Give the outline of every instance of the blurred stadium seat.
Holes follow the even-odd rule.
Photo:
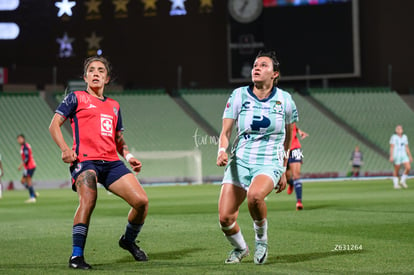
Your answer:
[[[414,113],[395,91],[391,91],[385,88],[350,88],[346,89],[330,89],[327,91],[323,89],[311,89],[310,92],[315,99],[344,120],[348,124],[386,152],[389,152],[389,140],[394,131],[397,124],[403,125],[405,134],[407,134],[409,141],[414,138],[414,128],[410,126],[414,125]]]
[[[131,150],[138,151],[165,151],[192,150],[197,149],[201,151],[202,155],[203,178],[207,178],[222,175],[222,169],[216,167],[215,163],[217,151],[217,147],[214,143],[210,142],[210,138],[201,127],[199,127],[163,90],[145,92],[141,91],[132,92],[131,91],[120,94],[112,94],[108,95],[116,100],[120,103],[125,130],[125,139]],[[143,165],[142,177],[155,174],[161,175],[171,171],[165,171],[165,167],[145,167],[145,162]]]
[[[309,134],[309,137],[301,141],[304,158],[304,164],[302,167],[302,172],[305,176],[313,174],[321,174],[329,172],[337,172],[343,176],[350,168],[349,161],[353,150],[357,144],[363,153],[364,163],[361,170],[361,176],[367,171],[372,173],[392,170],[387,160],[376,152],[366,146],[335,123],[323,114],[315,107],[306,100],[306,98],[294,92],[292,95],[299,111],[299,119],[298,126],[303,130]],[[337,101],[342,104],[340,100]]]
[[[182,98],[188,102],[218,133],[220,133],[222,121],[223,112],[227,101],[232,91],[231,89],[199,89],[197,90],[183,89],[179,91]]]
[[[5,173],[3,180],[5,182],[11,180],[20,180],[22,172],[17,171],[17,167],[21,163],[20,152],[20,145],[17,144],[16,138],[18,134],[24,134],[28,143],[31,144],[37,167],[34,177],[34,182],[56,180],[68,180],[69,176],[68,165],[61,162],[61,153],[58,147],[53,143],[48,130],[49,125],[53,115],[53,112],[43,99],[36,93],[30,92],[30,94],[1,94],[0,97],[0,154],[2,154]],[[70,144],[72,143],[69,133],[63,129],[63,134],[66,141]]]

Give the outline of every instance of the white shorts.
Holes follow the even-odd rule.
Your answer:
[[[259,175],[266,175],[270,177],[273,182],[274,188],[276,188],[281,176],[283,173],[283,167],[276,165],[256,165],[248,164],[243,161],[239,159],[231,159],[226,167],[223,178],[222,183],[230,183],[234,185],[242,188],[247,191],[249,188],[254,178]]]

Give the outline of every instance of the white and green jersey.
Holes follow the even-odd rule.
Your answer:
[[[260,165],[268,165],[281,164],[283,159],[285,134],[285,125],[298,121],[298,114],[295,103],[289,93],[278,88],[274,87],[269,97],[262,100],[258,99],[254,94],[251,86],[245,86],[234,90],[227,102],[223,117],[236,120],[237,132],[237,136],[234,143],[232,152],[237,158],[242,160],[246,163]]]
[[[392,144],[394,145],[393,154],[393,158],[396,159],[408,157],[406,150],[406,145],[408,145],[408,139],[406,135],[404,133],[401,137],[396,134],[391,135],[390,144]]]

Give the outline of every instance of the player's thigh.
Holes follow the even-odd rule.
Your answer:
[[[77,177],[75,182],[76,186],[76,191],[78,195],[81,205],[89,205],[90,207],[94,207],[96,202],[97,196],[97,176],[95,171],[90,169],[89,170],[85,170],[80,173]]]
[[[410,170],[411,168],[410,162],[405,162],[403,163],[405,170]]]
[[[274,180],[270,175],[264,174],[260,174],[256,176],[253,179],[247,194],[248,200],[249,202],[260,200],[264,200],[265,197],[274,190],[275,186]]]
[[[242,204],[246,197],[246,191],[242,188],[234,185],[230,183],[224,183],[221,188],[219,202],[218,206],[220,221],[228,219],[235,219],[238,213],[240,205]]]
[[[301,162],[293,162],[289,164],[290,169],[292,174],[292,178],[295,179],[299,179],[300,177],[301,166]]]
[[[108,189],[113,193],[124,199],[124,200],[133,207],[135,207],[149,204],[148,203],[148,199],[145,191],[139,182],[132,173],[129,173],[124,175],[113,183],[109,185]]]

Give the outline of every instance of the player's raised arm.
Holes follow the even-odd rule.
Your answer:
[[[54,116],[52,119],[51,123],[49,127],[49,131],[52,137],[52,138],[61,150],[62,152],[62,160],[66,163],[70,163],[74,162],[77,158],[77,156],[75,152],[69,148],[64,139],[62,134],[61,127],[65,121],[67,119],[61,115],[57,113],[56,112]]]

